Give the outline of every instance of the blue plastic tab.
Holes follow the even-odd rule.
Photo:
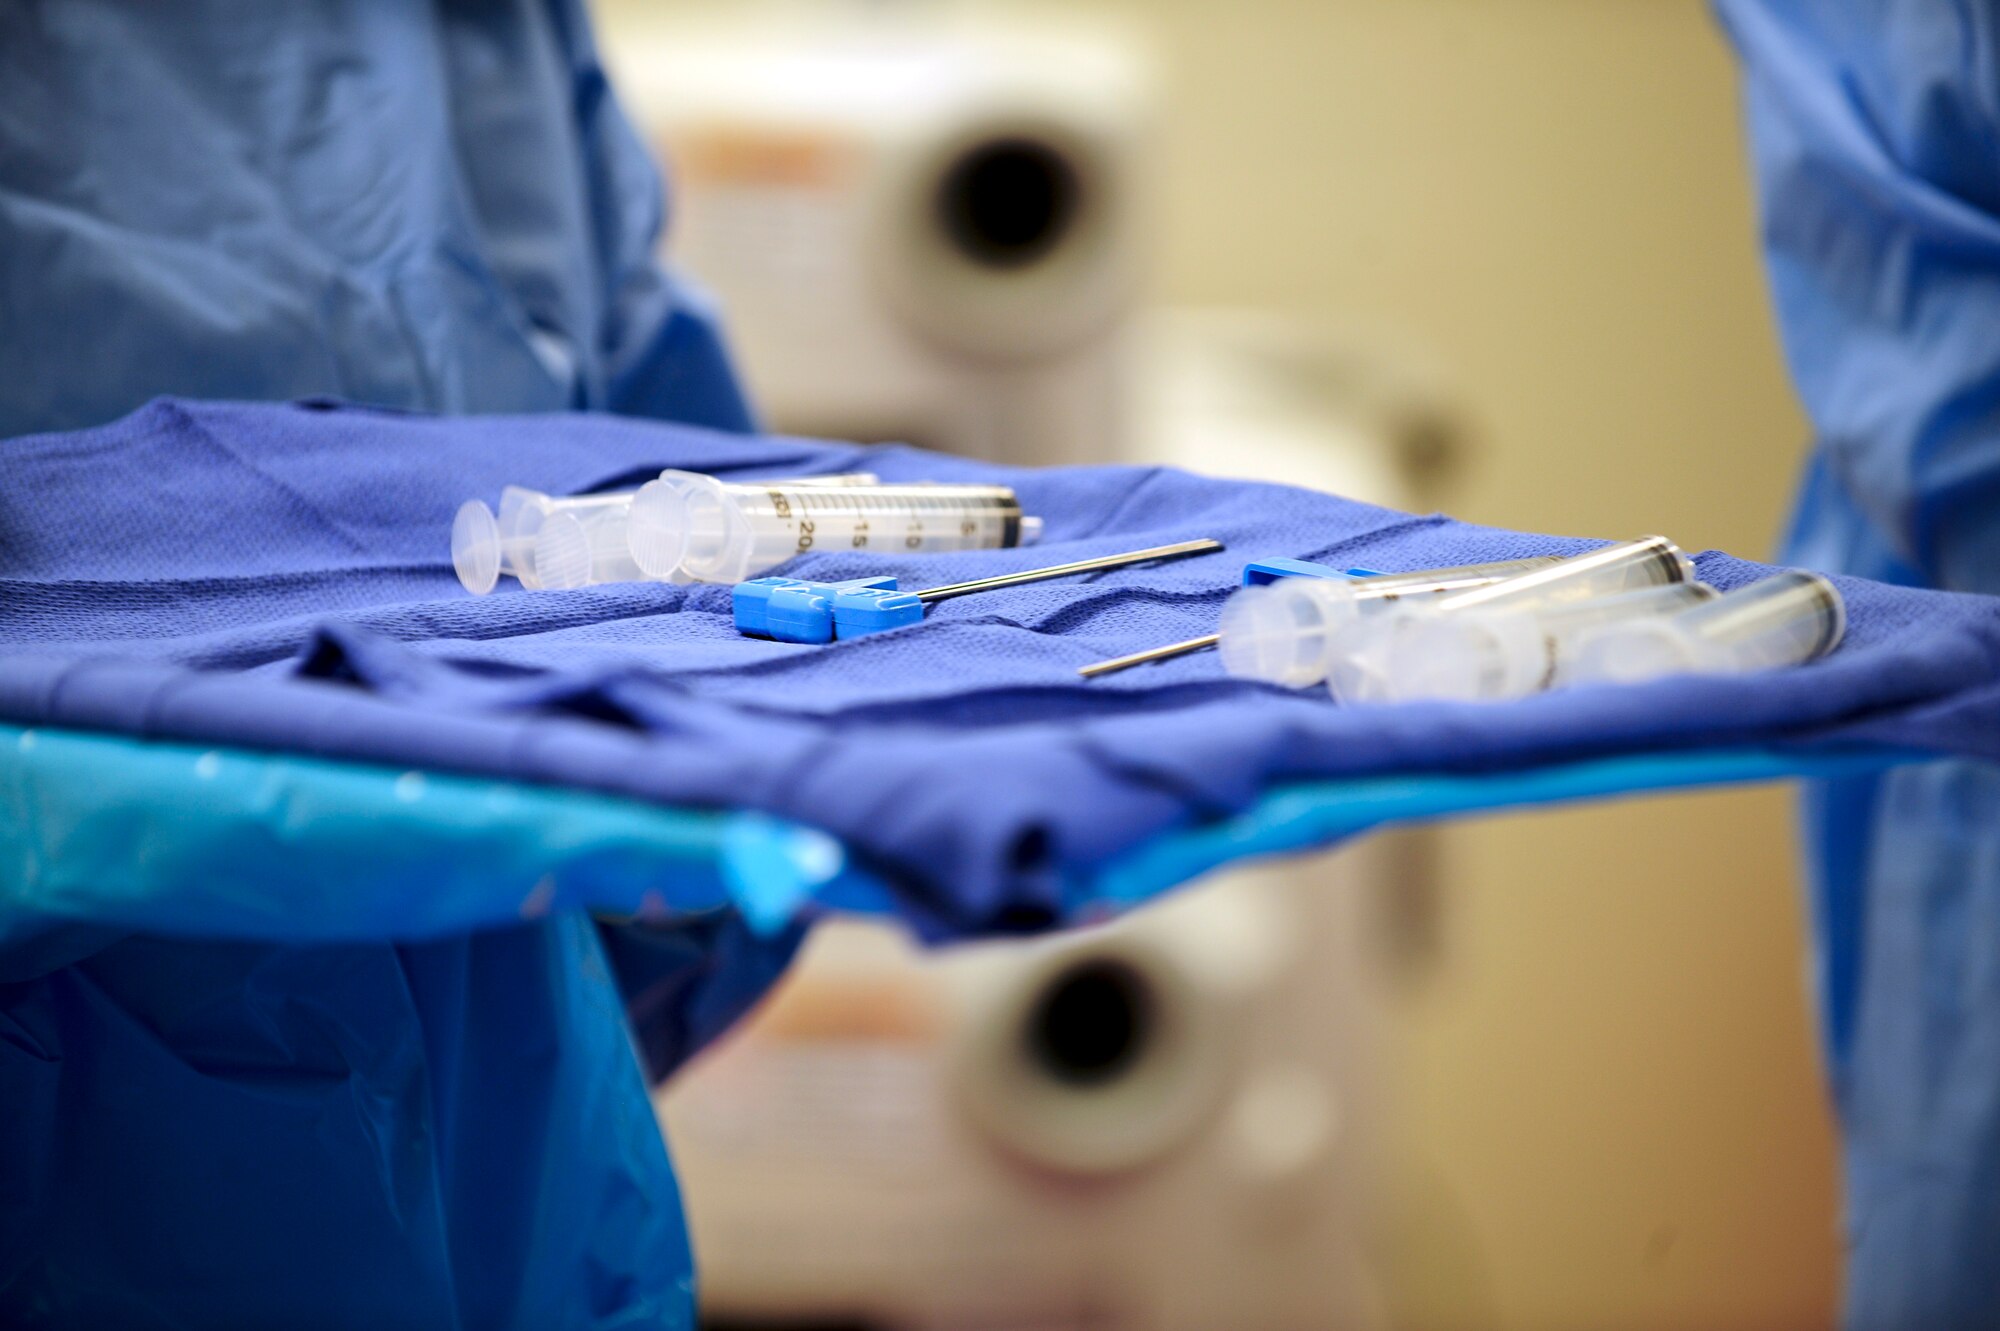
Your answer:
[[[834,637],[834,603],[845,592],[867,590],[894,592],[897,579],[890,575],[836,582],[824,582],[778,577],[759,578],[736,585],[731,599],[735,624],[740,633],[795,643],[827,643]]]
[[[1277,558],[1250,562],[1244,566],[1242,581],[1243,586],[1263,586],[1282,579],[1300,577],[1327,579],[1380,576],[1378,571],[1359,568],[1340,569],[1331,566],[1303,560]]]
[[[834,600],[834,633],[837,638],[849,639],[923,622],[924,604],[916,594],[891,590],[853,589],[841,592]]]

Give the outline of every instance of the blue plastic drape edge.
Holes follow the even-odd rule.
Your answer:
[[[808,907],[854,914],[894,914],[895,896],[825,832],[764,814],[669,808],[590,791],[65,730],[0,726],[0,943],[61,923],[99,923],[169,935],[315,941],[446,936],[569,908],[647,918],[733,907],[757,930],[775,933]],[[1122,911],[1234,861],[1317,849],[1380,825],[1648,791],[1854,773],[1935,756],[1887,747],[1804,753],[1738,748],[1596,760],[1505,773],[1396,775],[1296,784],[1275,789],[1234,817],[1166,833],[1075,884],[1067,897],[1073,919]]]
[[[317,942],[444,937],[571,909],[652,919],[769,901],[826,888],[846,869],[837,841],[812,829],[743,813],[668,808],[603,794],[508,781],[68,730],[0,725],[0,945],[60,925],[91,924],[176,936]]]
[[[1097,914],[1123,909],[1237,860],[1275,856],[1326,847],[1371,828],[1438,819],[1457,814],[1572,802],[1618,795],[1788,779],[1842,776],[1936,758],[1936,754],[1898,748],[1857,747],[1808,753],[1746,747],[1589,760],[1509,772],[1470,774],[1405,774],[1297,784],[1276,788],[1239,815],[1166,834],[1099,870],[1078,888],[1078,909]]]

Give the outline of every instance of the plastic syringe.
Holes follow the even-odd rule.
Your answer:
[[[635,491],[560,497],[514,485],[504,489],[497,514],[481,500],[467,500],[454,519],[451,542],[453,563],[463,587],[477,595],[493,591],[501,575],[517,577],[526,588],[567,588],[611,581],[637,580],[647,576],[629,556],[626,521]],[[839,487],[879,484],[874,473],[842,473],[824,476],[786,479],[779,483],[792,487]]]
[[[1385,641],[1372,649],[1379,654],[1379,668],[1355,679],[1343,701],[1403,701],[1421,699],[1472,701],[1522,698],[1563,683],[1574,662],[1579,641],[1593,629],[1606,625],[1648,625],[1714,599],[1718,593],[1701,583],[1685,582],[1646,587],[1607,596],[1504,609],[1476,609],[1447,614],[1397,616],[1388,622]]]
[[[1844,637],[1846,614],[1842,595],[1827,578],[1803,571],[1789,571],[1723,594],[1712,601],[1664,619],[1606,625],[1594,629],[1578,642],[1575,661],[1568,674],[1572,682],[1599,681],[1636,682],[1676,673],[1744,673],[1805,663],[1832,652]]]
[[[661,579],[679,573],[701,582],[741,582],[792,557],[817,549],[908,554],[1003,548],[1031,543],[1039,535],[1040,519],[1024,517],[1012,488],[990,485],[885,485],[830,487],[726,484],[701,474],[668,472],[639,490],[629,513],[628,551],[644,575]]]
[[[645,571],[632,551],[632,510],[640,491],[618,497],[618,504],[551,514],[534,541],[534,572],[544,588],[589,588],[601,582],[663,582]],[[759,483],[749,488],[780,486],[786,490],[837,490],[844,491],[879,487],[883,480],[870,472],[854,472],[840,476],[813,476]],[[657,566],[674,570],[663,579],[669,582],[695,582],[677,570],[681,559],[660,543],[661,530],[654,530],[648,552]],[[662,472],[662,478],[682,478],[691,472]],[[654,500],[649,504],[657,519],[663,500]],[[688,524],[681,522],[679,532],[688,532]]]
[[[600,498],[610,501],[592,505],[572,504],[548,515],[532,544],[534,572],[541,586],[556,589],[655,579],[636,560],[631,545],[631,516],[639,491]],[[783,479],[745,485],[781,486],[789,491],[846,490],[879,486],[879,477],[869,472],[816,477]],[[662,477],[678,477],[691,474],[668,471]],[[667,554],[655,544],[655,553]],[[677,568],[678,556],[669,565]]]
[[[1358,623],[1335,641],[1326,680],[1335,699],[1357,701],[1385,696],[1392,644],[1410,618],[1479,612],[1537,611],[1566,602],[1614,596],[1648,587],[1695,582],[1693,562],[1667,537],[1649,536],[1562,559],[1540,568],[1465,591],[1402,604]]]
[[[1231,675],[1301,688],[1322,681],[1334,660],[1334,642],[1352,623],[1412,599],[1432,598],[1477,588],[1560,563],[1555,557],[1539,557],[1350,579],[1286,579],[1237,591],[1225,604],[1219,623],[1218,645],[1223,668]]]

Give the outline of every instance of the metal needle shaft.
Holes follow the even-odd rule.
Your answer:
[[[1203,554],[1224,549],[1222,541],[1211,539],[1200,539],[1079,561],[1040,569],[1001,575],[919,591],[913,594],[925,605],[958,596],[1047,579],[1126,566],[1131,564]]]
[[[1172,658],[1214,646],[1220,642],[1220,634],[1211,634],[1094,663],[1079,668],[1078,673],[1083,677],[1092,678],[1139,665]]]

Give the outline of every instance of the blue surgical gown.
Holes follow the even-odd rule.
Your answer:
[[[1788,357],[1816,435],[1789,542],[1788,561],[1892,582],[2000,593],[2000,4],[1970,0],[1719,0],[1722,17],[1741,56],[1770,277]],[[1820,988],[1829,1067],[1843,1132],[1847,1243],[1846,1320],[1855,1329],[2000,1327],[2000,770],[1952,760],[1829,784],[1808,795]]]
[[[725,911],[649,929],[557,919],[453,941],[307,948],[161,941],[82,930],[0,960],[0,1325],[100,1327],[686,1327],[693,1323],[690,1259],[674,1181],[634,1052],[658,1075],[740,1012],[784,964],[796,937],[758,940]],[[711,318],[653,259],[663,213],[654,169],[608,91],[578,0],[9,1],[0,19],[0,437],[104,423],[162,393],[229,398],[335,397],[442,413],[599,409],[747,429],[750,420]]]

